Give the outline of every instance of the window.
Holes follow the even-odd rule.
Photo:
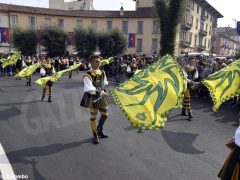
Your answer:
[[[12,27],[17,27],[18,25],[18,16],[16,15],[12,15],[11,17]]]
[[[153,31],[151,31],[155,34],[159,32],[160,28],[158,27],[160,27],[158,21],[157,20],[153,20],[153,28],[152,26]]]
[[[192,38],[193,34],[191,33],[190,32],[187,40],[188,41],[191,43],[192,42]]]
[[[194,44],[195,47],[197,44],[197,37],[199,36],[195,35]]]
[[[196,17],[196,26],[195,28],[197,31],[198,27],[198,19]]]
[[[137,33],[139,34],[143,34],[143,21],[138,21],[137,26]]]
[[[35,29],[36,19],[37,18],[33,17],[29,16],[29,28],[34,29]]]
[[[62,19],[58,19],[58,27],[60,28],[64,28],[64,20]]]
[[[140,39],[137,39],[137,44],[136,51],[138,52],[142,52],[142,41],[144,40]]]
[[[204,30],[204,23],[205,22],[201,21],[200,30]]]
[[[197,5],[197,15],[199,12],[199,5]]]
[[[108,32],[112,31],[112,21],[107,21],[107,30]]]
[[[153,51],[157,52],[158,42],[159,41],[155,38],[153,38],[152,41],[152,51]]]
[[[51,26],[51,19],[49,18],[45,18],[45,26]]]
[[[81,27],[83,23],[83,20],[77,20],[76,23],[77,27]]]
[[[122,21],[122,32],[126,34],[128,33],[128,22],[126,21]]]
[[[194,3],[195,5],[194,0],[192,0],[192,8],[193,12],[195,7],[194,6]]]
[[[97,30],[97,21],[96,20],[92,20],[91,23],[91,27],[96,30]]]
[[[211,44],[211,40],[209,38],[208,43],[208,49],[210,49]]]

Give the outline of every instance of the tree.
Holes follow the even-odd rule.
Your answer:
[[[99,49],[101,52],[102,56],[107,57],[115,56],[119,54],[123,53],[126,47],[126,39],[124,35],[117,29],[116,29],[111,32],[109,33],[110,32],[99,33],[98,38],[98,45]]]
[[[31,29],[24,30],[19,28],[15,28],[17,29],[14,29],[12,34],[13,44],[15,48],[19,51],[21,51],[21,54],[27,56],[35,55],[36,54],[37,44],[38,44],[37,35],[35,30]]]
[[[57,56],[62,56],[66,54],[66,47],[67,47],[66,43],[67,39],[67,35],[62,29],[55,27],[46,27],[40,31],[40,42],[45,48],[47,52],[48,56],[52,57]]]
[[[118,29],[114,29],[116,30],[113,30],[111,34],[112,44],[112,55],[115,56],[124,52],[125,51],[127,42],[125,37]]]
[[[158,18],[160,22],[160,32],[161,30],[160,37],[160,47],[161,47],[160,51],[160,55],[171,54],[169,55],[174,55],[175,47],[175,42],[178,24],[181,23],[186,4],[186,0],[155,0],[155,4],[158,17]]]
[[[83,58],[86,59],[88,59],[90,55],[91,55],[96,51],[97,45],[97,35],[96,31],[92,28],[88,28],[87,30],[82,28],[78,28],[76,29],[75,30],[75,42],[76,50],[78,51],[78,55]]]

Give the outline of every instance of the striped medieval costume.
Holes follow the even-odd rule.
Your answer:
[[[55,72],[55,70],[53,64],[49,63],[43,63],[40,70],[41,77],[43,77],[52,76]],[[52,96],[52,87],[53,83],[52,81],[48,81],[43,89],[42,96],[41,100],[43,101],[45,97],[47,89],[48,89],[49,93],[48,102],[52,102],[51,98]]]
[[[103,130],[103,126],[108,116],[108,102],[106,97],[100,97],[100,93],[104,90],[104,86],[109,84],[108,83],[104,70],[94,70],[90,69],[83,77],[84,85],[84,94],[80,104],[83,107],[89,108],[90,110],[90,123],[92,132],[94,137],[96,138],[100,137],[101,138],[106,138],[109,136],[104,135],[102,131]],[[101,113],[101,116],[98,123],[98,126],[96,126],[96,119],[98,111]]]
[[[223,166],[220,171],[218,175],[219,178],[223,180],[240,180],[240,127],[238,127],[235,134],[235,139],[234,137],[235,144],[233,147],[233,148],[225,161]]]
[[[33,62],[31,58],[32,57],[27,57],[29,58],[25,59],[24,64],[25,67],[30,66],[34,63]],[[27,81],[26,86],[33,86],[31,85],[32,75],[31,75],[27,77],[26,76]]]
[[[198,73],[196,68],[192,66],[187,65],[185,68],[185,71],[183,70],[186,75],[187,81],[187,88],[184,94],[183,106],[182,111],[182,115],[184,115],[188,116],[188,120],[192,120],[190,119],[193,118],[191,111],[190,96],[190,92],[192,84],[191,82],[195,80],[197,77],[198,79]],[[186,112],[187,110],[187,114]]]

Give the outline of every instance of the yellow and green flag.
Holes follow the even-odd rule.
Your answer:
[[[217,111],[221,105],[221,104],[230,99],[236,96],[239,96],[240,92],[240,60],[239,60],[227,66],[223,69],[211,75],[204,80],[203,83],[208,89],[210,93],[214,103],[213,108],[214,111]]]
[[[109,64],[113,62],[113,57],[109,57],[111,58],[101,60],[100,62],[100,66],[103,66]]]
[[[14,54],[10,56],[3,62],[2,67],[4,68],[12,64],[16,64],[17,60],[21,57],[21,53],[19,52],[15,52]]]
[[[37,63],[26,67],[17,74],[16,73],[15,77],[27,77],[33,74],[41,65],[41,63]]]
[[[35,83],[36,83],[41,86],[44,87],[45,87],[47,82],[49,81],[56,82],[64,73],[74,70],[80,66],[82,64],[80,63],[73,65],[69,67],[69,68],[58,72],[51,76],[47,77],[41,78],[35,81]]]
[[[110,93],[118,106],[120,107],[131,123],[132,125],[140,130],[144,129],[155,130],[165,126],[167,119],[171,109],[176,108],[182,107],[183,96],[186,89],[186,80],[179,64],[175,60],[174,58],[169,55],[166,55],[150,66],[134,75],[131,79],[110,91]]]

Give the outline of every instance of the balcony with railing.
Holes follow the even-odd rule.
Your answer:
[[[188,4],[186,6],[186,11],[190,11],[191,10],[191,6],[192,5]]]
[[[186,40],[181,40],[181,43],[180,43],[182,47],[186,47],[185,48],[190,46],[191,42],[192,41]]]
[[[207,36],[208,32],[207,34],[207,31],[202,29],[203,30],[200,30],[199,34],[202,36]]]
[[[206,21],[207,18],[206,15],[201,15],[201,20]]]
[[[186,21],[182,24],[182,28],[186,30],[190,30],[192,27],[192,22],[186,22]]]
[[[204,45],[199,45],[198,48],[201,52],[202,51],[206,50],[206,46]]]

